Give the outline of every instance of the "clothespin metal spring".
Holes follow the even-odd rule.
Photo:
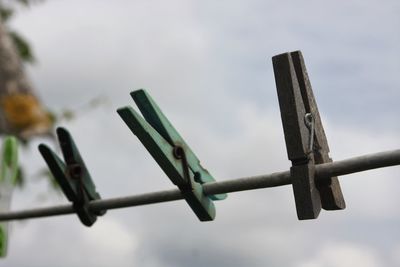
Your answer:
[[[314,148],[314,134],[315,136],[314,129],[315,125],[313,115],[310,113],[306,113],[304,119],[305,124],[307,128],[308,128],[310,133],[309,134],[309,149],[308,154],[310,154],[313,152]]]

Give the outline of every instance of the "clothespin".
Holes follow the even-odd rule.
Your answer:
[[[155,102],[145,90],[138,90],[131,93],[133,99],[143,115],[144,119],[133,109],[130,106],[121,108],[117,111],[121,117],[146,148],[173,183],[177,185],[186,201],[201,221],[209,221],[214,219],[215,215],[215,208],[212,200],[220,200],[226,198],[226,194],[220,194],[207,196],[203,193],[202,184],[213,181],[214,179],[207,170],[202,167],[199,160],[165,116]]]
[[[18,143],[15,137],[6,137],[3,143],[0,176],[0,209],[2,212],[6,212],[10,210],[10,205],[13,189],[16,183],[16,179],[18,174]],[[8,243],[9,238],[8,227],[9,222],[0,222],[0,257],[5,257],[7,253]]]
[[[297,213],[299,220],[310,219],[314,219],[318,217],[321,207],[326,210],[337,210],[345,208],[345,203],[337,177],[332,177],[329,179],[315,181],[315,175],[314,170],[315,164],[327,163],[332,161],[329,155],[329,148],[309,79],[301,52],[296,50],[295,52],[281,54],[273,57],[273,64],[283,127],[288,156],[292,163],[291,172],[292,182],[296,205]]]
[[[93,212],[89,210],[88,205],[91,200],[100,199],[100,195],[97,192],[94,184],[82,158],[71,136],[67,130],[61,127],[57,129],[57,135],[65,162],[65,163],[49,148],[43,144],[39,144],[39,150],[47,164],[51,172],[69,201],[71,201],[78,216],[82,223],[87,226],[91,226],[96,220],[98,216],[105,214],[106,211]]]

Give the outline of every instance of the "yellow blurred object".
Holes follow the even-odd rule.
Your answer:
[[[2,96],[0,102],[2,108],[8,125],[11,130],[16,132],[20,136],[24,138],[28,138],[33,135],[44,134],[49,132],[52,126],[53,122],[50,115],[42,106],[36,97],[32,95],[24,93],[15,93]]]

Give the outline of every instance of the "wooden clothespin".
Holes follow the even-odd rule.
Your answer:
[[[214,179],[207,170],[202,167],[199,160],[165,116],[155,102],[145,90],[138,90],[131,93],[132,97],[143,115],[144,119],[134,110],[129,106],[118,109],[118,113],[130,129],[138,138],[146,148],[173,183],[177,185],[186,201],[201,221],[209,221],[214,219],[215,215],[215,208],[212,200],[220,200],[226,198],[226,194],[222,194],[207,196],[203,194],[202,184],[213,181]]]
[[[75,210],[79,218],[84,225],[89,226],[93,225],[98,216],[105,214],[106,211],[93,212],[89,210],[88,205],[91,200],[100,199],[100,195],[96,190],[95,186],[82,158],[71,136],[67,130],[61,127],[57,129],[57,135],[65,162],[65,163],[49,148],[43,144],[39,144],[39,150],[47,164],[54,177],[61,187],[68,200],[72,202]]]
[[[292,163],[291,172],[293,189],[295,198],[297,213],[299,220],[310,219],[314,219],[318,217],[321,207],[326,210],[337,210],[345,208],[345,203],[337,177],[315,181],[314,172],[314,165],[333,161],[329,156],[329,148],[309,79],[301,52],[296,50],[295,52],[280,54],[272,58],[283,126],[288,156]]]

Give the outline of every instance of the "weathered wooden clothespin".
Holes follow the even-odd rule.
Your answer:
[[[17,140],[13,137],[7,137],[3,142],[1,163],[0,178],[0,209],[2,212],[6,212],[10,210],[10,205],[13,189],[16,183],[16,179],[18,174],[18,147]],[[0,257],[5,257],[7,254],[8,242],[9,238],[8,227],[9,222],[0,222]]]
[[[337,210],[345,208],[345,203],[337,177],[315,181],[314,169],[315,165],[330,162],[328,143],[324,131],[303,58],[300,51],[282,54],[272,57],[273,64],[283,127],[288,156],[292,163],[291,172],[292,182],[295,199],[298,218],[301,220],[308,219],[314,219],[318,217],[321,207],[326,210]]]
[[[93,212],[89,210],[88,205],[89,201],[93,200],[100,199],[100,195],[96,191],[95,186],[80,154],[71,136],[67,130],[61,127],[57,129],[57,135],[65,162],[65,163],[49,148],[43,144],[39,144],[39,150],[47,164],[51,172],[66,196],[73,204],[73,206],[79,218],[84,225],[91,226],[96,220],[98,216],[105,214],[106,211]]]
[[[215,208],[212,200],[220,200],[226,198],[226,194],[222,194],[207,196],[203,194],[202,184],[213,181],[214,179],[207,170],[202,167],[199,160],[165,116],[155,102],[145,90],[138,90],[131,93],[132,97],[143,115],[144,119],[133,109],[129,106],[118,109],[119,114],[133,133],[134,133],[146,148],[173,183],[177,185],[186,201],[201,221],[209,221],[214,219],[215,215]]]

